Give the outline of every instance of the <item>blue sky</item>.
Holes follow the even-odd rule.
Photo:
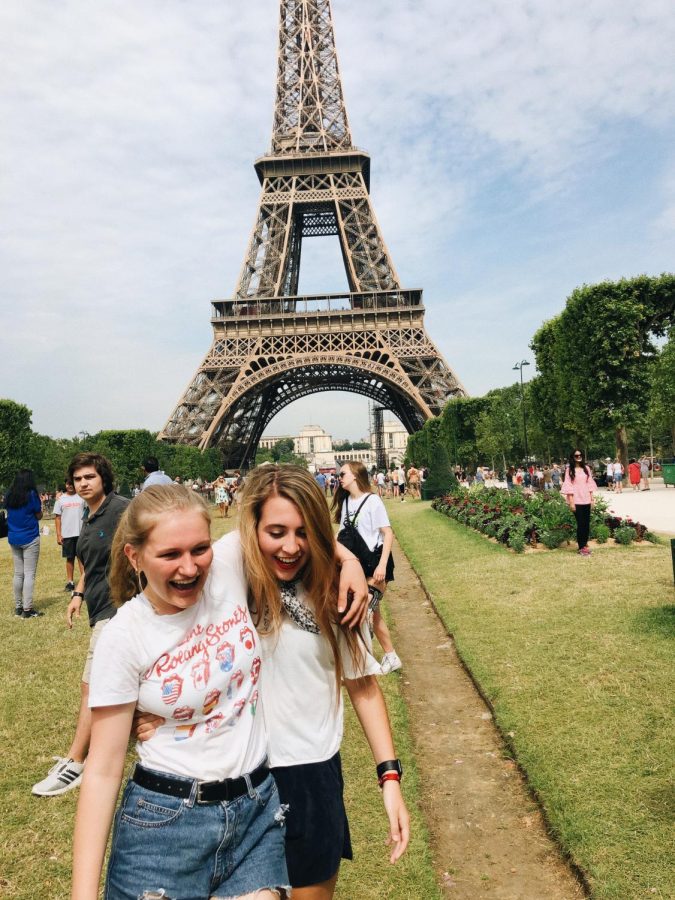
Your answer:
[[[278,6],[277,0],[133,0],[4,0],[0,19],[0,393],[31,407],[35,429],[58,437],[108,427],[161,427],[211,343],[210,301],[233,293],[254,217],[260,187],[251,164],[270,147]],[[675,245],[675,17],[667,0],[568,0],[564,5],[536,0],[476,0],[471,4],[436,1],[332,0],[338,48],[353,141],[372,155],[372,200],[404,287],[424,287],[428,332],[472,395],[513,381],[512,363],[529,356],[528,342],[542,321],[558,313],[574,286],[607,278],[672,271]],[[312,420],[337,436],[358,437],[367,431],[365,399],[334,394],[312,396],[287,408],[268,428],[271,433],[293,433]],[[335,241],[324,239],[303,246],[302,290],[341,290],[345,282]]]

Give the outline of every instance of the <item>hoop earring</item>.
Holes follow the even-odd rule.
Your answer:
[[[135,570],[135,578],[139,592],[142,593],[147,585],[147,578],[142,570]]]

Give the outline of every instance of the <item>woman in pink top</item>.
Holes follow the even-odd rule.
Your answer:
[[[590,469],[585,462],[583,452],[577,449],[570,455],[568,464],[566,468],[561,493],[566,496],[568,505],[575,515],[577,523],[577,539],[580,555],[589,556],[591,552],[587,545],[590,531],[590,514],[593,501],[593,495],[597,488]]]

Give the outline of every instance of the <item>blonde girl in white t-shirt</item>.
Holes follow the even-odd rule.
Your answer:
[[[370,551],[370,557],[360,559],[369,583],[376,589],[379,595],[374,595],[373,629],[384,652],[381,664],[383,674],[388,674],[403,667],[394,648],[390,632],[379,609],[379,601],[386,590],[387,583],[393,579],[393,559],[391,553],[393,541],[393,533],[383,501],[371,489],[366,468],[362,462],[349,461],[342,464],[338,475],[339,483],[332,505],[334,519],[343,529],[347,520],[355,526]]]
[[[97,900],[107,840],[115,810],[135,707],[166,718],[151,739],[138,746],[139,761],[125,788],[115,820],[105,891],[106,900],[135,900],[140,896],[219,898],[274,898],[285,896],[289,886],[284,849],[284,813],[266,757],[266,734],[258,701],[262,651],[248,607],[245,581],[228,560],[213,561],[208,510],[195,492],[180,485],[151,486],[132,500],[120,521],[112,546],[111,595],[121,608],[102,631],[95,652],[90,682],[91,743],[78,804],[74,841],[72,900]]]

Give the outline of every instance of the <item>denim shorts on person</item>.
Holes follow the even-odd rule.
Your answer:
[[[108,900],[136,900],[145,893],[164,891],[166,897],[175,900],[206,900],[210,897],[232,898],[266,888],[287,890],[289,885],[284,850],[285,824],[275,781],[271,775],[259,787],[230,802],[195,804],[196,784],[188,800],[150,791],[130,780],[126,786],[116,815],[104,897]]]

